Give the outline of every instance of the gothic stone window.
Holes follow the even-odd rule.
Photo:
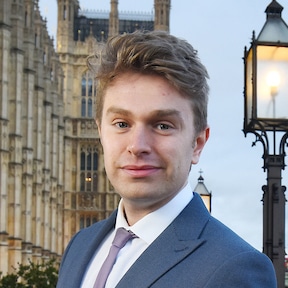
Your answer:
[[[88,227],[97,222],[97,219],[95,215],[85,214],[87,215],[80,215],[80,229],[82,229],[86,227]]]
[[[81,148],[80,159],[80,191],[83,192],[97,192],[98,176],[98,152],[96,146],[82,146]]]
[[[85,117],[91,118],[95,116],[93,114],[94,110],[94,106],[96,94],[96,90],[94,77],[92,73],[90,71],[86,71],[82,76],[81,87],[81,117]]]

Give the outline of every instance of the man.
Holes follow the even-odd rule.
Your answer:
[[[123,227],[137,235],[121,249],[105,283],[108,288],[187,287],[199,288],[236,287],[276,287],[275,274],[270,260],[210,215],[200,197],[190,189],[188,177],[192,165],[197,163],[203,148],[209,136],[209,129],[207,122],[208,75],[192,46],[185,41],[163,32],[138,32],[117,36],[109,40],[100,59],[100,68],[97,72],[98,83],[96,120],[104,153],[105,168],[109,179],[121,198],[118,209],[107,220],[101,221],[77,233],[70,242],[63,257],[57,287],[78,287],[105,287],[94,284],[104,261],[107,256],[117,228]]]

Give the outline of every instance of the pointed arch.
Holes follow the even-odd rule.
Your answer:
[[[94,105],[96,97],[96,81],[92,72],[87,70],[82,74],[81,83],[81,111],[81,117],[84,117],[93,118]],[[83,99],[85,99],[85,103],[84,101]]]

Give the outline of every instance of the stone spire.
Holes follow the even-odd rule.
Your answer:
[[[58,10],[57,34],[57,52],[61,54],[62,53],[67,53],[71,54],[73,52],[74,42],[74,33],[73,29],[74,25],[74,16],[77,12],[79,8],[79,1],[77,0],[57,0]]]
[[[118,8],[118,0],[111,0],[110,4],[111,4],[110,12],[109,23],[109,37],[119,34],[119,25]]]
[[[155,18],[154,26],[154,30],[160,30],[169,32],[170,22],[170,14],[171,4],[171,0],[154,0]]]

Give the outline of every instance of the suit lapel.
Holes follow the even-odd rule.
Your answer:
[[[146,288],[153,284],[155,281],[180,262],[204,243],[206,241],[200,237],[203,230],[210,216],[198,194],[194,194],[194,198],[178,216],[143,253],[122,278],[116,287],[117,288],[135,287],[140,288]]]

